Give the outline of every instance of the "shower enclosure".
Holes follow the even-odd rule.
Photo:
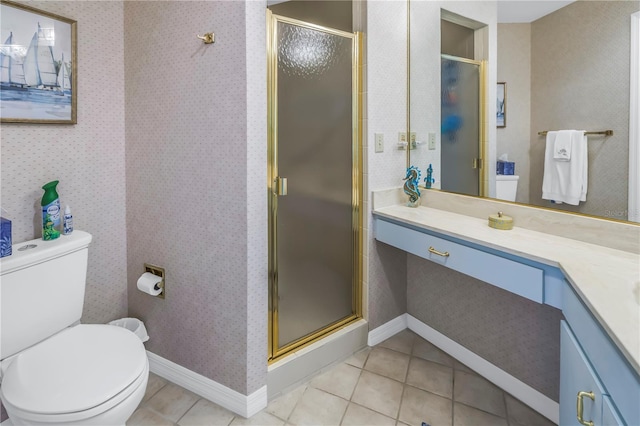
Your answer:
[[[360,35],[327,28],[268,13],[268,38],[269,199],[270,213],[269,244],[270,285],[269,316],[269,359],[273,360],[340,328],[361,317],[361,221],[362,187],[360,131]]]
[[[442,54],[441,59],[441,189],[445,191],[477,196],[486,194],[482,171],[483,159],[483,147],[482,140],[483,130],[484,62]]]

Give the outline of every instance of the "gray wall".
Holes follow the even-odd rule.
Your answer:
[[[352,0],[346,0],[334,1],[295,0],[276,4],[269,7],[274,14],[280,15],[311,23],[331,28],[349,32],[353,32],[353,21]]]
[[[532,23],[531,72],[532,77],[530,202],[539,205],[551,205],[541,199],[542,175],[545,143],[543,137],[537,136],[537,131],[561,129],[614,130],[614,136],[606,138],[589,136],[589,185],[586,202],[578,206],[554,205],[554,208],[623,219],[627,219],[629,83],[630,15],[640,9],[640,1],[578,1]]]
[[[560,330],[561,311],[550,306],[537,303],[434,263],[408,254],[407,270],[408,313],[458,343],[557,402],[559,398]]]
[[[516,202],[529,203],[529,156],[531,125],[531,24],[498,24],[498,58],[497,81],[506,83],[506,104],[507,108],[506,127],[497,129],[497,155],[508,154],[509,160],[515,162],[515,174],[519,176]]]
[[[265,192],[266,160],[266,109],[265,4],[261,2],[210,1],[168,2],[127,1],[125,5],[126,151],[129,313],[144,320],[151,337],[146,347],[154,353],[244,394],[249,394],[266,384],[267,354],[267,210]],[[167,298],[163,300],[136,291],[136,283],[146,261],[166,268]],[[216,32],[216,44],[206,46],[194,36],[211,30]]]
[[[78,123],[74,125],[55,125],[4,123],[0,128],[1,150],[1,202],[13,224],[13,243],[41,237],[41,220],[40,201],[43,194],[42,185],[53,180],[59,180],[58,190],[62,206],[69,204],[74,215],[74,229],[87,231],[94,236],[90,249],[86,293],[82,321],[86,323],[103,323],[125,315],[127,308],[126,279],[125,168],[125,154],[123,6],[121,2],[48,2],[27,2],[30,6],[78,21]],[[16,42],[28,44],[29,40]]]
[[[441,53],[444,54],[470,59],[474,59],[474,37],[475,31],[472,29],[443,19],[440,21],[441,25]]]

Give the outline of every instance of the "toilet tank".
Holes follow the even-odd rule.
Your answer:
[[[88,247],[92,239],[91,235],[85,232],[76,230],[70,235],[60,236],[57,240],[47,241],[38,239],[12,245],[13,255],[0,259],[0,359],[4,359],[43,340],[80,320],[83,308],[88,255]]]
[[[515,201],[516,199],[519,176],[515,175],[496,175],[496,198],[501,200],[510,201]]]

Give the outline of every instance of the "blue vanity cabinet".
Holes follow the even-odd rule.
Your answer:
[[[563,313],[566,319],[561,326],[560,405],[560,424],[577,425],[577,395],[579,391],[591,392],[595,393],[595,402],[584,397],[584,420],[593,420],[594,426],[605,425],[624,425],[633,426],[640,425],[640,377],[627,361],[582,302],[569,283],[565,283],[563,294]]]
[[[494,254],[419,230],[378,219],[375,224],[375,239],[413,254],[506,290],[539,303],[544,303],[544,270]]]
[[[565,321],[561,321],[561,328],[560,397],[560,426],[579,425],[577,409],[578,392],[588,392],[593,396],[593,400],[587,396],[582,396],[582,411],[581,416],[584,420],[593,422],[594,426],[603,424],[602,419],[603,396],[605,392],[598,378],[572,332]]]
[[[585,422],[592,421],[594,426],[608,425],[640,426],[640,376],[611,339],[599,321],[595,317],[557,267],[538,263],[523,256],[508,254],[482,244],[448,236],[434,231],[376,216],[374,223],[374,233],[377,240],[506,290],[539,303],[544,303],[562,310],[565,320],[561,322],[560,407],[560,425],[579,425],[577,401],[579,392],[593,393],[593,400],[584,393],[582,397],[583,418]]]

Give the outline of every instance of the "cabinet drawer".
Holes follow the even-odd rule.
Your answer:
[[[640,379],[593,317],[587,310],[569,283],[565,283],[563,294],[563,313],[572,330],[597,373],[611,398],[622,416],[622,420],[630,425],[640,425]]]
[[[377,218],[375,225],[375,236],[377,240],[483,281],[539,303],[543,303],[543,270],[510,260],[422,232],[388,222]]]

